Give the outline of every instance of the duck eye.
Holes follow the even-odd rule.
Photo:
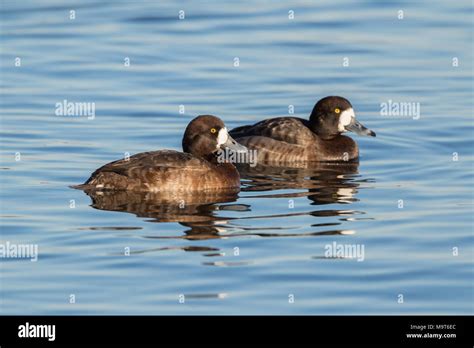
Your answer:
[[[211,133],[216,133],[217,131],[215,128],[211,128]]]
[[[338,114],[340,113],[340,109],[338,108],[337,108],[333,111]]]

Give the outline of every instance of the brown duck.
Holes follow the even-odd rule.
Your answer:
[[[236,128],[230,131],[231,135],[241,144],[252,150],[257,150],[259,163],[290,163],[334,161],[348,161],[357,160],[359,156],[358,144],[351,138],[342,134],[348,131],[367,136],[376,136],[375,132],[368,129],[356,120],[354,111],[350,102],[346,98],[335,96],[330,96],[322,99],[317,102],[308,120],[294,117],[282,117],[267,119],[254,124]]]
[[[240,145],[229,135],[223,122],[217,117],[210,115],[201,115],[192,120],[186,128],[182,142],[183,152],[168,150],[153,151],[136,154],[127,159],[118,160],[107,164],[97,169],[85,183],[74,187],[85,190],[122,190],[146,192],[195,191],[203,190],[240,189],[240,176],[234,165],[227,162],[219,163],[217,155],[218,151],[227,148],[232,151],[242,152],[247,150],[244,146]]]

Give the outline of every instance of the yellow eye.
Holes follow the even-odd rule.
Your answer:
[[[340,113],[340,109],[338,108],[337,108],[333,111],[338,114]]]
[[[211,133],[216,133],[217,131],[215,128],[211,128]]]

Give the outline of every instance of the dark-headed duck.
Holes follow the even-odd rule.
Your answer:
[[[228,133],[223,121],[213,115],[201,115],[192,120],[186,128],[182,142],[183,152],[164,150],[139,153],[128,158],[115,161],[98,168],[85,183],[74,187],[85,190],[124,190],[145,192],[214,190],[231,188],[236,189],[240,188],[240,176],[234,165],[227,162],[219,163],[217,154],[221,149],[228,148],[232,151],[242,152],[247,150],[244,146],[238,144]]]
[[[345,161],[357,160],[359,155],[358,146],[353,139],[341,134],[347,131],[355,132],[360,135],[373,136],[377,135],[372,131],[368,129],[356,120],[354,111],[350,102],[346,98],[335,96],[328,96],[318,101],[314,107],[309,120],[293,117],[283,117],[267,119],[252,125],[243,126],[233,129],[230,133],[239,143],[257,152],[259,162],[279,162],[283,163],[300,162]]]

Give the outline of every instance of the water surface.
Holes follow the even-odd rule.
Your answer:
[[[39,260],[1,258],[1,314],[473,314],[473,70],[472,3],[468,1],[447,2],[369,1],[215,2],[211,1],[158,4],[150,1],[78,1],[65,4],[60,1],[1,1],[1,243],[38,244]],[[128,154],[166,148],[180,150],[183,131],[188,122],[198,114],[216,114],[231,128],[269,117],[288,115],[292,104],[295,116],[307,118],[316,100],[327,95],[343,95],[352,102],[360,121],[377,133],[377,138],[356,137],[361,151],[360,165],[322,165],[316,168],[243,168],[242,190],[238,193],[206,194],[191,197],[142,195],[121,193],[92,196],[68,186],[84,182],[95,168]],[[64,101],[96,103],[95,118],[56,116],[56,104]],[[420,117],[380,115],[380,104],[389,101],[421,103]],[[364,260],[325,256],[325,248],[333,243],[365,246]],[[185,10],[185,19],[179,20],[179,10]],[[21,66],[15,66],[15,58],[21,58]]]

